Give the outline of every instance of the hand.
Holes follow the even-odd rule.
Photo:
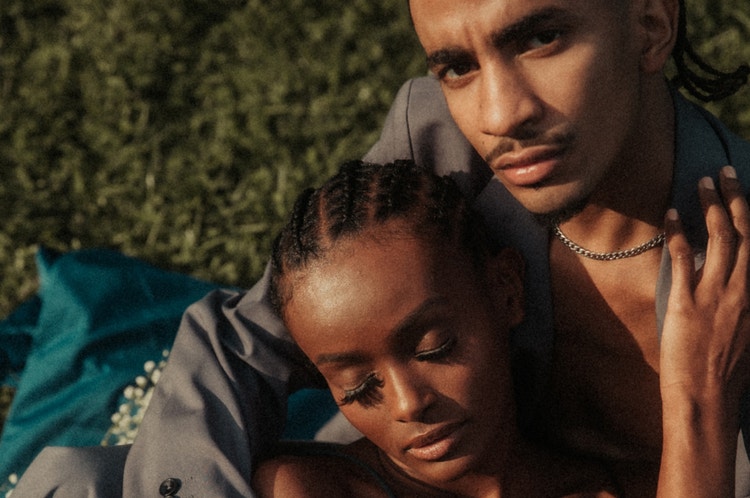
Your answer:
[[[658,497],[691,496],[697,497],[734,496],[734,464],[739,426],[740,401],[750,378],[749,354],[750,344],[750,297],[748,289],[748,269],[750,254],[750,211],[733,167],[724,167],[720,175],[721,197],[708,177],[699,183],[699,192],[709,236],[705,264],[699,272],[695,272],[694,255],[682,229],[676,211],[670,209],[666,218],[667,241],[672,260],[672,286],[667,308],[661,343],[660,374],[663,414],[664,443]]]
[[[710,178],[701,179],[699,192],[709,235],[705,264],[700,272],[695,272],[693,251],[690,247],[674,210],[667,214],[666,226],[668,246],[672,259],[672,286],[668,304],[661,344],[660,377],[662,390],[679,389],[700,399],[707,395],[711,398],[720,393],[739,403],[739,398],[747,387],[750,374],[748,351],[750,344],[750,301],[748,274],[750,259],[750,210],[733,168],[727,167],[720,173],[721,199]]]

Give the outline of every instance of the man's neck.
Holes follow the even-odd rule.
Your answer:
[[[607,252],[634,247],[649,239],[662,230],[663,217],[669,205],[675,156],[674,152],[675,132],[674,126],[675,116],[673,100],[665,81],[652,90],[644,105],[636,127],[597,190],[579,213],[562,224],[564,233],[581,246],[596,252]]]

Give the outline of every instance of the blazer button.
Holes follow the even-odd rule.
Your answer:
[[[161,483],[159,490],[160,496],[166,497],[175,496],[181,487],[181,481],[176,478],[168,478]]]

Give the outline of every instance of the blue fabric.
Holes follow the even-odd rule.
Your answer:
[[[185,308],[218,286],[180,274],[164,271],[140,261],[110,250],[84,250],[60,255],[43,249],[37,255],[40,288],[37,296],[21,306],[0,324],[0,375],[4,384],[14,385],[17,389],[0,441],[0,480],[11,473],[21,473],[45,445],[79,446],[98,445],[109,427],[123,388],[143,372],[144,363],[149,360],[160,361],[163,350],[170,348]]]
[[[17,382],[31,347],[33,330],[37,322],[41,301],[38,296],[34,297],[21,304],[16,310],[4,320],[0,322],[0,385],[13,387],[17,387]]]
[[[282,439],[293,440],[313,440],[318,430],[338,412],[338,407],[329,389],[302,389],[290,395],[287,408],[287,419]]]

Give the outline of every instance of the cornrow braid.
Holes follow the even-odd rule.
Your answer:
[[[291,217],[275,241],[271,261],[271,303],[275,311],[282,317],[284,304],[291,298],[294,276],[304,271],[312,262],[324,259],[339,241],[356,236],[395,219],[403,220],[409,233],[430,241],[454,243],[470,251],[472,256],[487,253],[488,243],[477,216],[469,207],[455,182],[448,177],[440,177],[410,161],[403,160],[383,165],[354,161],[343,164],[339,171],[319,188],[304,191],[295,204]]]
[[[750,72],[750,67],[746,64],[742,64],[734,72],[723,72],[716,69],[702,59],[695,51],[687,37],[687,18],[684,0],[680,0],[677,38],[672,54],[678,74],[671,80],[676,86],[685,88],[691,95],[704,102],[720,100],[736,93],[741,87],[747,83]],[[706,75],[701,75],[689,66],[695,66]]]
[[[320,189],[325,201],[325,220],[330,237],[335,239],[348,233],[356,232],[365,214],[361,197],[366,196],[369,187],[363,180],[367,176],[365,172],[367,167],[365,163],[352,161],[342,165],[337,175],[333,177]]]
[[[402,213],[408,211],[415,202],[418,202],[414,193],[419,191],[419,182],[420,178],[408,167],[399,167],[397,168],[383,168],[376,186],[375,199],[375,218],[379,221],[385,221],[395,214]]]
[[[314,228],[318,217],[314,207],[317,201],[315,189],[309,188],[302,192],[295,203],[289,225],[290,237],[290,257],[301,260],[317,252],[317,239],[310,233]]]

